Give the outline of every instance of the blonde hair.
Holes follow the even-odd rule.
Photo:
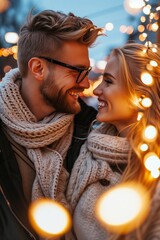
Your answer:
[[[62,46],[64,41],[72,40],[73,41],[77,41],[90,47],[92,46],[98,36],[102,34],[102,29],[95,26],[92,21],[86,18],[82,18],[74,15],[73,13],[65,14],[61,12],[57,12],[50,10],[45,10],[35,15],[29,14],[26,24],[24,24],[20,30],[19,36],[18,47],[18,65],[21,73],[23,77],[27,74],[28,68],[28,62],[31,58],[35,56],[39,56],[44,54],[49,53],[54,50],[55,52],[60,51],[60,47]]]
[[[152,48],[148,48],[143,45],[136,43],[129,43],[120,48],[116,48],[111,52],[117,57],[119,64],[119,68],[121,77],[121,80],[128,90],[130,99],[132,106],[136,108],[137,112],[142,112],[143,116],[140,121],[136,121],[130,126],[129,131],[128,138],[133,152],[129,154],[129,159],[128,164],[122,176],[122,181],[133,180],[137,181],[144,185],[149,192],[152,197],[154,191],[159,179],[152,181],[150,180],[149,175],[150,173],[145,169],[144,164],[144,152],[140,151],[139,147],[141,142],[143,144],[142,130],[148,125],[154,125],[158,131],[157,138],[154,142],[150,142],[148,151],[156,153],[158,157],[160,154],[160,123],[159,125],[160,117],[160,50],[157,46],[157,52],[153,52]],[[135,99],[139,98],[144,95],[152,100],[152,106],[148,108],[144,108],[141,104],[135,104]],[[145,71],[148,72],[152,75],[153,79],[153,85],[149,86],[145,85],[141,80],[141,73]],[[158,63],[158,67],[153,67],[150,71],[146,68],[151,59]],[[136,239],[145,239],[145,230],[142,234],[141,228],[137,230]],[[153,220],[148,218],[143,225],[143,230],[147,228],[152,221]],[[112,235],[110,239],[121,239],[122,236],[116,236]]]

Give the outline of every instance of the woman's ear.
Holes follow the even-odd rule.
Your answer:
[[[45,65],[43,61],[44,60],[42,60],[39,58],[34,57],[30,59],[28,63],[28,67],[31,73],[34,77],[35,78],[38,80],[40,80],[40,81],[44,79]]]

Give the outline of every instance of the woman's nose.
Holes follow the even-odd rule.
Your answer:
[[[99,96],[102,92],[101,84],[100,84],[93,90],[93,94],[97,96]]]

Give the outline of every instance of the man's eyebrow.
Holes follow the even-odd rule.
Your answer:
[[[104,75],[103,76],[104,78],[109,77],[116,79],[112,74],[106,72],[102,74]]]

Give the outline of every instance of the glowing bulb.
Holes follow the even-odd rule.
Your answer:
[[[152,52],[157,52],[157,49],[153,47],[152,50]]]
[[[146,41],[145,46],[148,47],[152,47],[152,42],[150,41]]]
[[[154,178],[158,178],[160,175],[160,171],[157,169],[153,169],[155,170],[151,171],[151,176]]]
[[[147,64],[146,67],[147,70],[152,71],[153,70],[153,66],[152,66],[149,64]]]
[[[140,22],[145,22],[146,20],[145,16],[141,16],[140,20],[142,21]]]
[[[157,129],[152,125],[148,125],[144,130],[143,135],[145,140],[151,141],[155,140],[155,139],[157,136]]]
[[[11,4],[9,0],[2,0],[4,1],[1,0],[0,3],[0,13],[2,13],[8,9],[10,5]]]
[[[12,44],[17,43],[19,37],[17,33],[15,32],[8,32],[5,34],[5,38],[6,42],[10,43],[14,43]]]
[[[40,199],[38,200],[33,202],[30,207],[29,210],[29,219],[31,223],[31,224],[37,233],[38,233],[43,237],[48,237],[46,238],[53,237],[53,236],[58,237],[62,235],[70,229],[71,225],[71,217],[68,211],[59,203],[53,200],[49,199]]]
[[[143,116],[143,113],[142,112],[138,112],[137,120],[140,121]]]
[[[148,145],[144,143],[145,144],[141,144],[140,146],[140,150],[143,151],[147,151],[148,149]]]
[[[145,4],[143,0],[125,0],[124,3],[124,7],[126,11],[130,14],[134,15],[138,14],[141,10],[141,9]]]
[[[152,60],[151,59],[150,64],[151,66],[156,67],[158,66],[158,63],[156,61]]]
[[[147,193],[146,195],[146,190],[141,185],[131,182],[127,182],[118,185],[111,188],[103,194],[101,195],[96,204],[96,216],[105,228],[106,227],[110,231],[118,233],[127,233],[138,227],[144,220],[148,213],[149,205],[149,197]]]
[[[153,81],[153,79],[150,73],[145,72],[141,74],[141,79],[144,84],[148,85],[152,85]]]
[[[159,29],[157,28],[159,28],[158,23],[153,23],[151,27],[152,31],[155,32]]]
[[[151,106],[152,104],[152,100],[149,98],[146,97],[142,99],[141,103],[145,108],[146,106],[146,108]]]
[[[112,31],[114,27],[113,23],[109,23],[111,22],[107,23],[106,22],[105,28],[106,30],[111,31]]]
[[[151,152],[147,153],[144,157],[144,164],[147,170],[148,169],[150,171],[152,171],[157,170],[160,166],[160,160],[157,155],[153,152]]]
[[[143,12],[147,15],[151,14],[150,13],[150,8],[147,6],[146,5],[143,9]]]

